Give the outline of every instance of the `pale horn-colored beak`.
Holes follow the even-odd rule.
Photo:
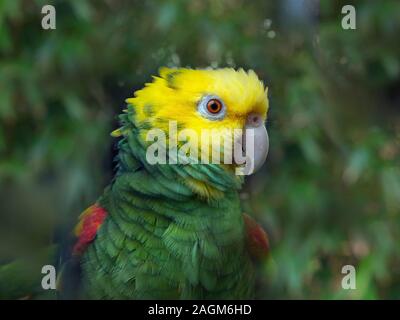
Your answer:
[[[245,165],[236,169],[236,174],[241,175],[250,175],[254,173],[259,170],[266,160],[269,148],[269,137],[261,116],[258,114],[253,113],[248,116],[242,138],[242,150],[245,154]]]

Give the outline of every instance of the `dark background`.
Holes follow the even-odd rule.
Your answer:
[[[0,263],[34,252],[57,240],[65,229],[69,229],[81,211],[94,202],[112,176],[115,139],[108,135],[117,125],[115,118],[124,106],[124,99],[152,78],[160,66],[221,67],[253,68],[269,87],[270,111],[267,127],[270,135],[270,154],[261,172],[248,179],[243,193],[244,205],[266,228],[271,240],[272,258],[259,268],[259,298],[371,299],[400,297],[399,217],[400,213],[400,1],[320,1],[307,0],[261,1],[228,0],[212,1],[130,1],[118,0],[96,1],[39,1],[3,0],[0,5]],[[41,29],[41,7],[46,4],[54,4],[57,14],[57,30]],[[342,265],[353,264],[357,272],[357,290],[341,289]],[[355,4],[357,16],[357,30],[342,30],[342,5]]]

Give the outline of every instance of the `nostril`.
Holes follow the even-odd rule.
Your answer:
[[[261,121],[261,116],[257,114],[250,114],[248,117],[248,123],[250,126],[257,127],[261,124],[262,120]]]

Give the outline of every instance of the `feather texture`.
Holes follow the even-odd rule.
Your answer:
[[[232,299],[251,298],[253,294],[254,277],[252,261],[246,246],[246,233],[238,193],[243,181],[242,177],[236,176],[230,165],[203,164],[151,165],[146,161],[146,134],[151,128],[160,127],[165,129],[169,120],[177,120],[179,128],[190,128],[196,130],[203,128],[214,128],[221,130],[244,125],[246,115],[250,112],[260,112],[265,118],[268,107],[266,91],[254,72],[236,71],[232,69],[208,70],[168,69],[163,68],[152,83],[136,93],[134,98],[127,99],[128,107],[120,117],[121,127],[112,133],[119,138],[118,171],[112,183],[97,202],[97,206],[107,211],[107,216],[103,215],[96,222],[96,238],[90,233],[90,243],[81,257],[82,283],[85,297],[100,299],[190,298],[219,299]],[[216,94],[224,100],[229,109],[226,119],[218,123],[200,117],[196,111],[196,102],[200,96],[211,93]]]

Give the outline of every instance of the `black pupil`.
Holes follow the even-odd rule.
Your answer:
[[[210,107],[212,111],[218,111],[219,107],[218,103],[214,101],[212,103],[211,101]]]

